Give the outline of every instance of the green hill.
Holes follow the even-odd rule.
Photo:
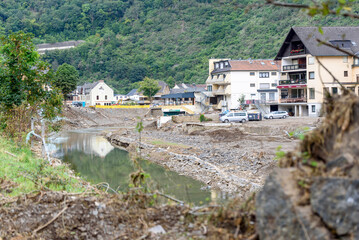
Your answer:
[[[306,14],[296,10],[265,5],[262,0],[212,0],[124,0],[120,1],[106,0],[20,0],[5,0],[0,2],[0,33],[22,30],[34,33],[35,43],[56,42],[70,40],[87,40],[84,44],[74,49],[50,52],[44,58],[52,64],[55,69],[65,62],[75,66],[80,72],[81,81],[87,81],[103,79],[121,93],[126,93],[145,76],[165,81],[172,85],[176,82],[197,83],[204,83],[208,74],[208,58],[230,58],[234,59],[259,58],[273,58],[291,26],[341,26],[358,25],[359,21],[334,16],[323,19],[319,17],[309,18]],[[359,6],[354,6],[354,10],[358,10]]]

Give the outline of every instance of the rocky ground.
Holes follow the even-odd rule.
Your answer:
[[[219,189],[226,192],[235,193],[244,198],[250,193],[261,188],[267,175],[276,167],[277,163],[275,159],[278,147],[285,151],[293,150],[299,140],[289,137],[287,133],[304,127],[313,129],[318,123],[318,118],[289,118],[291,119],[267,120],[260,122],[250,122],[242,124],[208,124],[204,127],[198,123],[191,124],[185,123],[176,124],[171,123],[159,130],[149,125],[142,133],[143,152],[146,158],[179,173],[192,177],[205,183],[211,188]],[[138,144],[140,134],[126,128],[107,134],[107,138],[114,144],[128,148],[132,144]]]
[[[153,161],[203,181],[209,185],[225,191],[247,192],[260,186],[262,191],[244,201],[232,200],[226,207],[208,206],[193,208],[180,204],[155,205],[156,199],[152,193],[141,192],[141,188],[133,189],[129,193],[108,195],[92,190],[85,193],[75,194],[41,191],[17,197],[3,197],[2,192],[11,192],[13,183],[6,179],[0,179],[0,239],[210,239],[287,239],[304,240],[359,239],[358,223],[359,201],[359,180],[358,140],[359,98],[352,95],[344,95],[334,101],[326,107],[328,115],[318,127],[318,119],[306,118],[294,118],[230,125],[169,123],[160,130],[154,129],[151,123],[143,130],[140,146],[138,136],[133,129],[136,119],[131,117],[132,125],[126,125],[127,120],[121,117],[122,129],[106,135],[112,143],[134,152],[139,146],[143,155]],[[291,135],[301,137],[302,126],[315,128],[300,141],[292,139]],[[283,150],[292,150],[287,153],[277,153],[281,157],[277,164],[273,159],[278,145],[282,146]],[[262,188],[264,176],[270,174]],[[101,122],[100,118],[95,120]]]

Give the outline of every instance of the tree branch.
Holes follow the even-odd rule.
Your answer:
[[[306,10],[313,9],[313,8],[319,10],[325,10],[315,1],[313,1],[314,5],[312,8],[310,5],[302,4],[288,3],[271,0],[266,0],[266,3],[272,5],[282,7],[292,8],[303,9],[308,9]],[[331,15],[340,15],[344,17],[348,17],[356,19],[359,19],[359,15],[348,12],[342,13],[339,12],[339,13],[335,10],[328,10],[328,12],[327,13]]]

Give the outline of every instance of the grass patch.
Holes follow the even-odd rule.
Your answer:
[[[16,196],[25,193],[27,193],[44,188],[56,191],[77,192],[81,192],[85,191],[82,180],[74,178],[70,170],[67,165],[55,166],[51,166],[42,159],[37,158],[32,152],[29,147],[19,147],[13,142],[2,137],[0,137],[0,181],[1,179],[15,183],[11,190],[4,191],[3,192],[0,185],[0,193],[10,197],[11,196]]]

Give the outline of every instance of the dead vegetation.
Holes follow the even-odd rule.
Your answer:
[[[152,203],[153,198],[145,194],[103,194],[92,196],[88,193],[71,194],[63,192],[42,191],[24,195],[12,201],[0,202],[0,236],[4,239],[187,239],[191,238],[196,239],[255,239],[254,216],[254,210],[253,199],[243,204],[235,200],[226,207],[210,206],[195,208],[180,204],[157,205]],[[155,233],[156,226],[164,229],[163,233]]]

